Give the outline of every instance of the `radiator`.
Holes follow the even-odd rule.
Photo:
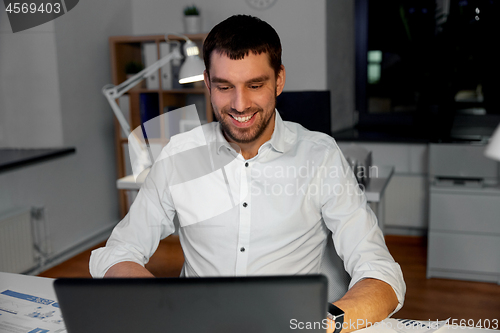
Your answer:
[[[32,269],[36,264],[33,238],[31,224],[31,212],[30,208],[25,208],[21,209],[15,209],[3,212],[0,212],[0,272],[22,273]]]

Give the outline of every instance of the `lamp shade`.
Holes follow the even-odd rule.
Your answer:
[[[496,129],[492,137],[491,138],[489,143],[485,150],[485,155],[490,158],[492,159],[499,160],[500,162],[500,124]]]
[[[179,76],[179,83],[183,84],[193,82],[199,81],[203,80],[203,73],[205,69],[204,63],[199,56],[199,50],[197,46],[190,40],[185,43],[184,48],[184,53],[186,58],[180,69]]]

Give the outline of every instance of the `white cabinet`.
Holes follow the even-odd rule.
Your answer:
[[[461,189],[432,187],[430,193],[431,199],[427,273],[427,277],[439,277],[491,282],[500,282],[500,189]]]
[[[476,146],[461,144],[437,144],[430,146],[430,178],[432,182],[430,188],[430,208],[427,277],[435,277],[481,281],[500,283],[500,187],[490,185],[497,183],[498,163],[483,157],[484,146]]]
[[[424,235],[428,226],[428,188],[427,183],[428,148],[428,144],[390,143],[352,142],[338,142],[339,148],[344,149],[354,144],[364,147],[372,152],[373,165],[391,165],[395,167],[395,172],[385,192],[384,208],[385,216],[385,234],[392,234],[419,235]]]
[[[385,205],[385,211],[386,233],[396,234],[417,235],[423,235],[428,226],[428,192],[427,179],[426,175],[416,174],[401,175],[395,174],[391,180],[386,190]]]

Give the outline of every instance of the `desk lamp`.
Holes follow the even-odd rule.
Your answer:
[[[134,175],[136,179],[141,171],[146,170],[153,164],[154,158],[147,139],[141,137],[142,131],[131,131],[130,126],[119,107],[116,100],[144,79],[150,76],[172,60],[183,60],[180,50],[180,41],[169,41],[167,34],[164,40],[175,45],[172,51],[165,56],[117,86],[111,85],[107,85],[103,87],[102,91],[111,107],[122,129],[129,140],[129,149]],[[173,34],[185,39],[184,52],[186,59],[182,65],[179,72],[179,83],[184,84],[203,80],[204,63],[199,56],[199,50],[195,43],[185,36]]]
[[[169,41],[168,36],[164,36],[167,42],[176,44],[173,50],[167,55],[143,70],[136,74],[117,86],[111,85],[106,85],[102,91],[109,103],[114,113],[117,118],[122,129],[127,136],[131,133],[129,125],[122,113],[116,101],[120,97],[144,79],[150,76],[166,64],[173,60],[182,60],[183,57],[180,52],[180,42],[176,41]],[[203,80],[203,72],[205,68],[204,64],[199,55],[199,50],[195,43],[185,36],[174,34],[185,39],[184,52],[186,59],[180,68],[179,77],[179,83],[184,84]]]

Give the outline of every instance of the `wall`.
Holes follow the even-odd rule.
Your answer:
[[[195,3],[201,10],[203,30],[207,32],[215,25],[229,16],[236,14],[247,14],[256,16],[266,21],[275,28],[281,39],[283,50],[283,62],[287,71],[286,91],[299,90],[327,90],[326,80],[326,17],[325,13],[326,1],[322,0],[307,1],[301,0],[279,0],[269,9],[260,11],[252,9],[244,0],[206,0]],[[132,0],[133,16],[133,34],[159,34],[183,31],[182,13],[185,6],[191,5],[193,1],[181,0],[166,1],[158,0]]]
[[[96,0],[82,1],[71,11],[55,20],[47,27],[39,27],[50,31],[38,32],[36,27],[23,34],[12,34],[10,29],[1,36],[4,44],[0,48],[0,79],[2,90],[1,106],[14,106],[18,113],[2,113],[4,129],[24,119],[32,119],[26,123],[22,122],[22,130],[28,139],[21,145],[16,136],[9,132],[7,142],[16,142],[15,147],[32,147],[39,143],[43,147],[60,145],[76,147],[76,154],[6,172],[0,174],[0,211],[17,206],[41,205],[46,207],[53,257],[63,254],[80,244],[85,246],[102,239],[119,218],[116,185],[116,168],[113,135],[114,128],[112,111],[101,93],[101,88],[111,80],[108,36],[115,35],[131,34],[131,5],[129,1],[109,0],[104,4]],[[35,60],[26,67],[20,66],[20,78],[16,78],[8,67],[12,64],[18,65],[13,54]],[[48,65],[30,85],[24,80],[36,66]],[[43,104],[40,98],[49,87],[52,91],[49,100],[53,103],[53,107]],[[21,101],[14,92],[24,87],[27,91]],[[42,135],[53,130],[58,135]],[[35,105],[40,108],[25,108],[25,105]],[[36,55],[23,55],[24,52],[32,52]],[[9,56],[9,63],[4,58],[5,53]],[[40,126],[40,132],[32,128]]]
[[[323,0],[306,1],[302,0],[278,0],[271,8],[261,11],[252,9],[244,0],[233,1],[207,0],[197,3],[201,10],[203,30],[208,32],[215,24],[234,14],[247,14],[256,16],[270,23],[280,35],[283,49],[283,62],[287,71],[287,80],[284,91],[307,90],[331,90],[331,104],[332,132],[352,126],[355,118],[354,57],[354,1],[350,0],[327,1]],[[183,31],[182,8],[193,3],[185,0],[176,0],[167,2],[159,0],[132,0],[133,12],[133,34],[153,34]]]
[[[61,146],[63,142],[57,60],[55,45],[55,30],[53,21],[13,35],[3,3],[0,7],[0,71],[1,75],[0,84],[0,147],[48,147]]]
[[[351,0],[336,0],[334,1],[327,1],[327,26],[326,30],[327,48],[327,88],[331,91],[332,109],[331,108],[332,131],[348,128],[353,126],[355,121],[355,32],[354,17],[355,1]]]

